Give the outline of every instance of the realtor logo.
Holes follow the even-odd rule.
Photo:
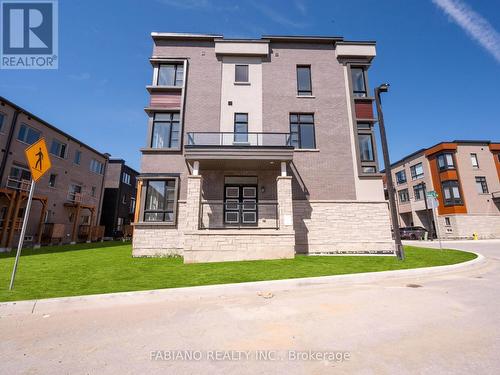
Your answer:
[[[0,8],[1,30],[0,69],[58,69],[58,4],[56,0],[42,0],[38,1],[18,0],[2,0]]]

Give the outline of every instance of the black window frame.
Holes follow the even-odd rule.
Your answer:
[[[235,64],[235,73],[234,82],[237,83],[249,83],[249,65],[247,64]],[[239,80],[238,77],[238,70],[239,66],[241,68],[246,68],[244,74],[244,75],[246,78],[246,80]]]
[[[165,150],[179,150],[181,146],[181,116],[179,111],[165,111],[163,112],[157,112],[153,114],[151,129],[150,148],[154,149]],[[169,124],[168,141],[168,147],[157,147],[154,145],[155,137],[155,127],[160,124]],[[169,115],[169,120],[157,120],[158,115]],[[172,147],[173,136],[172,138],[173,133],[177,133],[176,145]],[[174,119],[174,115],[179,115],[177,120]],[[174,125],[177,126],[177,130],[174,130]]]
[[[479,163],[477,153],[471,153],[470,152],[471,162],[473,169],[479,169]],[[474,163],[475,161],[475,165]]]
[[[315,118],[314,113],[294,113],[289,113],[290,133],[290,145],[297,149],[316,149],[315,130]],[[313,141],[312,147],[302,147],[302,128],[307,126],[312,126],[312,143]],[[301,116],[312,116],[312,122],[301,121]],[[292,122],[292,116],[297,116],[297,122]],[[293,139],[295,134],[297,138],[296,145]],[[297,125],[297,131],[293,130],[293,125]]]
[[[57,178],[57,174],[53,173],[52,172],[49,176],[49,180],[48,185],[50,188],[56,188]]]
[[[443,152],[436,156],[436,160],[439,171],[450,170],[454,170],[455,168],[455,163],[454,154],[450,152]],[[447,156],[451,157],[452,164],[450,165],[448,162]],[[440,160],[444,161],[443,162],[443,165],[441,165]]]
[[[479,194],[489,194],[489,190],[485,176],[475,176],[476,189],[478,186],[478,184],[481,184],[481,192],[478,191]]]
[[[424,199],[424,195],[425,189],[424,191],[424,187],[421,183],[413,186],[414,198],[415,201],[419,201]]]
[[[366,75],[366,67],[362,66],[351,66],[351,74],[352,92],[354,97],[363,98],[369,97],[368,96],[368,89]],[[359,69],[362,73],[363,90],[356,90],[355,88],[354,71],[358,71]]]
[[[410,202],[410,198],[408,188],[405,188],[398,191],[398,198],[400,203],[408,203]],[[405,196],[405,200],[402,199],[403,196]]]
[[[169,87],[183,87],[184,83],[184,63],[170,62],[172,63],[164,63],[158,64],[158,72],[156,81],[156,85],[162,87],[164,86]],[[174,66],[174,80],[173,84],[170,85],[160,84],[161,70],[163,65],[164,67],[169,66]],[[182,71],[180,79],[179,79],[178,75],[179,67],[182,67]],[[180,84],[176,84],[179,82],[180,80]]]
[[[312,72],[311,65],[297,65],[296,68],[297,88],[297,96],[312,96],[312,91],[313,93],[312,86]],[[309,85],[309,89],[302,89],[301,86],[299,76],[299,70],[302,69],[307,69],[308,71]]]
[[[447,180],[441,182],[441,186],[444,205],[445,206],[450,206],[463,205],[462,194],[458,180]],[[453,189],[455,186],[458,190],[459,196],[455,198],[454,194]],[[450,193],[450,198],[446,198],[445,190],[448,189]]]
[[[175,225],[177,220],[178,191],[178,178],[170,178],[167,177],[163,178],[159,178],[144,180],[143,189],[143,200],[144,204],[142,204],[140,215],[144,223],[159,223],[169,225]],[[160,210],[147,209],[149,187],[152,182],[164,182],[163,198],[164,196],[163,206],[164,208]],[[146,216],[150,213],[159,214],[163,214],[163,220],[147,220]],[[173,198],[169,200],[168,190],[173,191]],[[172,214],[172,220],[165,220],[167,214]],[[172,209],[168,208],[168,203],[172,203]],[[169,182],[173,182],[173,186],[169,186]]]
[[[37,141],[41,138],[42,132],[26,124],[22,123],[20,126],[16,139],[23,143],[31,145]],[[38,137],[31,142],[28,138],[29,134],[30,130],[31,131],[38,134]],[[20,138],[21,131],[26,128],[25,132],[25,136],[22,138]]]
[[[425,173],[424,172],[423,164],[424,163],[420,162],[410,166],[410,172],[412,180],[416,180],[424,177]],[[420,165],[422,168],[422,173],[420,174],[416,174],[416,167]]]
[[[67,144],[58,140],[59,139],[53,138],[50,146],[49,153],[54,156],[64,159],[66,157],[67,153]],[[55,144],[57,144],[57,153],[54,153],[53,150]]]
[[[407,179],[406,172],[404,169],[395,173],[395,177],[397,185],[399,185],[407,183]],[[404,175],[404,179],[402,180],[399,179],[399,175],[402,173]]]
[[[238,112],[239,113],[234,113],[233,132],[233,142],[238,143],[248,143],[248,120],[249,118],[248,113],[244,113]],[[238,116],[245,116],[246,120],[242,121],[243,120],[238,120]],[[245,126],[245,131],[239,131],[238,128],[240,126]]]

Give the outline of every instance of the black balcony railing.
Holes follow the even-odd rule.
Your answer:
[[[279,207],[277,202],[245,202],[241,203],[235,202],[228,202],[224,203],[220,202],[202,202],[200,206],[199,229],[279,229]]]
[[[263,133],[251,132],[245,133],[223,132],[188,132],[186,139],[186,146],[208,146],[249,147],[292,147],[290,133]]]

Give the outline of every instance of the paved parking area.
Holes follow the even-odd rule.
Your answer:
[[[446,247],[473,250],[486,256],[489,261],[476,268],[440,275],[409,277],[352,285],[327,285],[305,286],[266,293],[244,292],[219,294],[121,306],[104,305],[94,308],[56,311],[45,315],[37,313],[0,317],[0,374],[186,374],[209,373],[266,374],[316,374],[329,373],[390,374],[420,373],[489,374],[500,372],[500,241],[469,241],[457,243],[444,243]],[[335,357],[337,361],[311,357],[309,351]],[[177,360],[168,360],[172,354],[177,354]]]

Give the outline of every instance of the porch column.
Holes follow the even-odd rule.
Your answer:
[[[80,205],[81,204],[77,203],[74,213],[74,220],[72,229],[71,240],[70,244],[76,244],[77,232],[77,228],[79,220],[80,210]]]
[[[187,187],[186,210],[186,230],[198,230],[199,224],[199,219],[201,198],[201,194],[202,176],[200,175],[188,175]]]
[[[279,209],[279,218],[280,230],[287,229],[293,229],[293,219],[292,196],[292,186],[291,188],[292,176],[277,176],[277,194]]]

